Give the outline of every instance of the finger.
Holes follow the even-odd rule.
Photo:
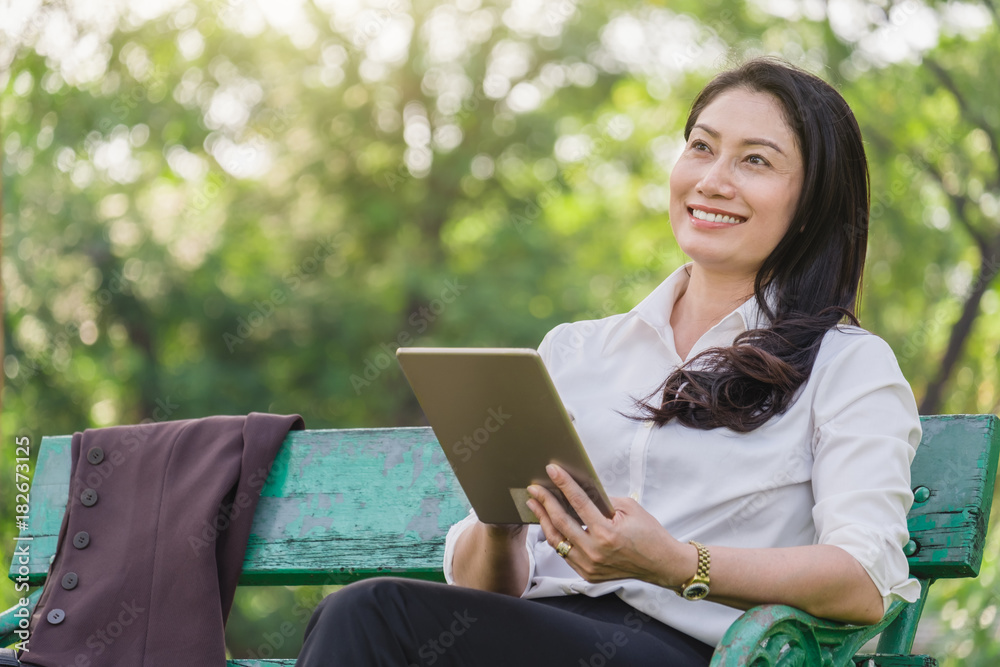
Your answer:
[[[573,540],[556,528],[551,518],[541,503],[533,498],[527,501],[528,507],[535,513],[539,520],[539,524],[546,538],[546,541],[552,549],[558,551],[559,546],[564,540],[571,545],[571,550],[562,558],[569,560],[574,551],[580,552],[574,548],[576,544]]]
[[[548,524],[552,527],[551,531],[545,531],[550,543],[554,548],[563,538],[575,544],[579,544],[585,534],[579,523],[569,515],[557,497],[548,489],[539,485],[528,486],[528,493],[540,504]],[[541,522],[541,516],[536,512]]]
[[[582,488],[566,471],[556,464],[549,464],[546,468],[547,473],[566,498],[569,503],[587,526],[591,526],[607,519],[600,511]]]
[[[552,548],[556,548],[557,546],[564,538],[563,534],[558,531],[554,526],[550,517],[540,501],[533,499],[528,499],[527,504],[528,508],[538,517],[539,523],[547,542]]]

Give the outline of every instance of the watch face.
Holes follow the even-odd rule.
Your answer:
[[[703,583],[694,583],[683,590],[683,597],[689,600],[699,600],[707,596],[709,592],[709,586]]]

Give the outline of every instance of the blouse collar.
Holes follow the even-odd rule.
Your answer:
[[[604,345],[604,350],[608,351],[617,343],[626,323],[637,319],[652,328],[666,345],[676,352],[673,341],[673,332],[670,319],[674,305],[687,288],[690,280],[690,262],[677,269],[618,322],[609,333]],[[744,331],[768,326],[769,320],[757,302],[756,297],[752,296],[707,331],[690,351],[689,358],[708,348],[731,345],[735,337]],[[772,285],[765,290],[765,299],[773,311],[776,305],[776,288]]]

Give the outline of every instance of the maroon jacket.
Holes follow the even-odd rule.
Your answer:
[[[28,650],[19,656],[25,664],[46,667],[174,667],[219,667],[225,664],[224,627],[235,593],[256,505],[275,456],[289,430],[305,428],[301,417],[252,413],[246,417],[227,416],[90,430],[73,435],[69,500],[60,530],[58,549],[41,598],[32,618]]]

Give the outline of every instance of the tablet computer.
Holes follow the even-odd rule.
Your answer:
[[[601,512],[611,518],[615,513],[538,353],[532,349],[500,348],[400,348],[395,354],[457,478],[481,521],[498,524],[538,523],[537,517],[526,507],[528,485],[539,484],[551,490],[576,520],[581,520],[545,472],[545,465],[556,462],[579,483]]]

